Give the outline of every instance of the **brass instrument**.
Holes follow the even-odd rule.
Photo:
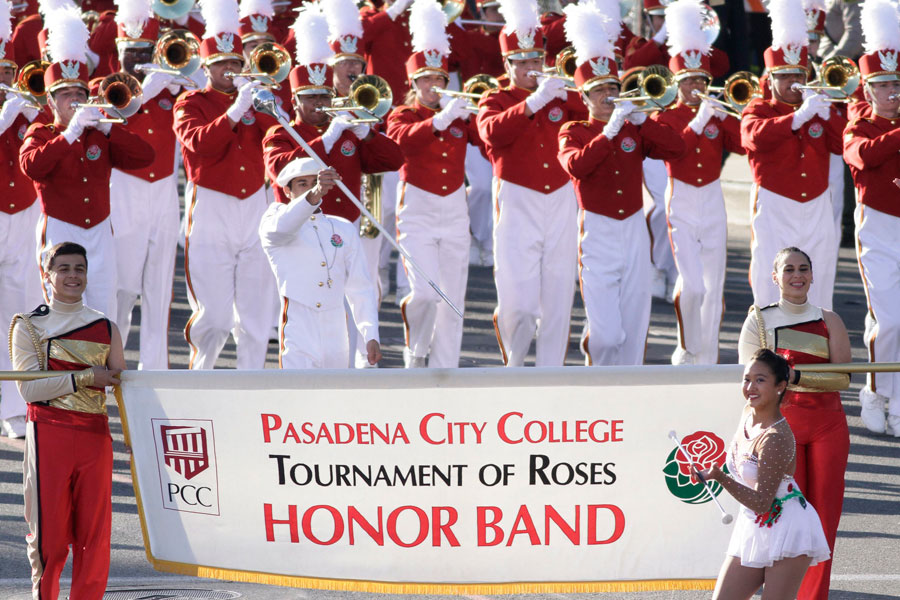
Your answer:
[[[364,190],[363,199],[365,207],[371,214],[374,219],[380,223],[382,219],[382,193],[383,173],[377,173],[373,174],[366,174],[363,179]],[[375,238],[381,233],[369,218],[364,215],[360,217],[359,236],[371,239]]]
[[[271,89],[278,90],[282,88],[268,73],[262,72],[249,71],[235,72],[230,71],[224,73],[224,77],[233,79],[240,77],[257,80],[262,86]]]
[[[19,95],[26,99],[30,104],[39,109],[47,104],[47,97],[44,79],[44,73],[51,63],[47,61],[39,60],[35,60],[26,64],[19,72],[13,86],[7,86],[3,85],[2,89],[7,92]]]
[[[153,0],[152,5],[152,10],[158,17],[172,20],[180,18],[188,14],[194,6],[195,0]]]
[[[835,56],[825,60],[819,68],[817,80],[807,85],[794,84],[791,89],[807,89],[820,92],[827,96],[829,102],[849,102],[852,95],[858,87],[860,82],[860,75],[857,65],[849,58],[842,56]]]
[[[377,75],[362,75],[355,79],[350,87],[348,96],[334,98],[331,107],[323,107],[316,110],[323,112],[361,112],[372,115],[375,121],[363,120],[356,120],[356,122],[378,122],[391,110],[393,96],[391,89],[386,80]]]
[[[722,93],[724,99],[715,98],[694,90],[694,95],[717,105],[716,109],[741,119],[744,108],[755,98],[762,97],[761,87],[758,78],[752,73],[748,71],[740,71],[731,75],[725,82],[724,86],[720,87],[710,86],[706,91]]]
[[[498,22],[484,20],[472,19],[458,19],[457,22],[462,25],[467,25],[489,27],[494,27],[501,28],[505,25],[505,21],[496,21]]]
[[[267,74],[275,83],[280,83],[288,77],[291,71],[292,63],[290,55],[286,49],[279,44],[270,42],[265,42],[256,47],[251,53],[249,58],[250,62],[250,70]]]
[[[459,18],[463,13],[465,11],[466,5],[464,0],[439,0],[441,5],[441,9],[447,18],[447,23],[450,24]]]
[[[102,79],[99,85],[98,96],[90,98],[87,103],[75,103],[71,106],[75,109],[86,106],[105,109],[115,117],[100,119],[100,122],[109,123],[127,123],[127,118],[132,116],[140,110],[143,102],[143,97],[140,84],[136,78],[126,73],[119,72],[111,74]]]
[[[93,33],[94,30],[98,23],[100,19],[100,13],[95,10],[82,11],[81,16],[82,22],[84,23],[89,33]]]
[[[494,77],[487,74],[478,74],[468,79],[464,82],[462,91],[448,90],[441,88],[431,88],[435,93],[452,97],[461,97],[470,99],[470,103],[466,108],[471,111],[477,113],[479,110],[477,103],[486,93],[493,89],[498,89],[500,86],[499,81]]]
[[[200,66],[201,60],[199,54],[200,43],[194,34],[186,30],[170,30],[160,37],[156,44],[153,61],[162,68],[177,72],[184,77],[190,77]]]
[[[195,89],[198,87],[196,82],[189,78],[181,76],[179,71],[170,69],[151,64],[141,64],[135,66],[134,69],[139,72],[146,73],[162,73],[174,76],[172,81],[181,85],[186,88]]]
[[[33,97],[30,93],[7,85],[3,83],[0,83],[0,91],[4,92],[8,95],[12,94],[20,96],[26,101],[24,106],[40,111],[42,108]]]
[[[610,99],[614,103],[632,101],[637,107],[636,111],[649,112],[663,109],[672,103],[677,96],[677,86],[672,73],[668,68],[662,65],[651,65],[641,70],[637,78],[637,86],[616,98]]]
[[[574,47],[569,46],[564,48],[557,54],[554,67],[547,67],[542,71],[529,71],[527,75],[539,78],[548,78],[559,79],[572,84],[563,88],[569,91],[579,92],[578,88],[574,84],[574,74],[577,68],[577,61],[575,55]]]

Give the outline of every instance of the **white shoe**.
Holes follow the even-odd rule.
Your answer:
[[[2,421],[2,434],[12,439],[24,438],[26,433],[26,417],[23,415],[18,415]]]
[[[861,407],[861,419],[866,427],[871,431],[875,433],[886,433],[886,425],[885,408],[888,399],[884,396],[871,391],[867,386],[862,389],[859,396]],[[900,417],[893,417],[898,420],[898,425],[900,425]]]
[[[689,352],[680,347],[678,347],[673,353],[671,359],[672,365],[693,365],[698,364],[696,355]]]
[[[406,296],[410,294],[411,290],[408,286],[398,287],[396,294],[396,305],[399,306],[401,305],[402,301]]]
[[[404,364],[406,369],[419,368],[427,368],[428,361],[427,357],[420,357],[412,355],[408,347],[404,347],[403,352]]]
[[[888,415],[887,419],[888,423],[887,426],[886,433],[895,437],[900,438],[900,415]]]
[[[665,299],[667,290],[666,285],[666,275],[664,270],[653,268],[652,271],[651,287],[650,288],[652,297],[661,299]]]

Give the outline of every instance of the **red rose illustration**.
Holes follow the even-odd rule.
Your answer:
[[[725,462],[726,454],[724,441],[714,433],[705,431],[698,431],[685,437],[682,441],[682,445],[689,455],[694,464],[701,470],[707,469],[714,465],[721,467]],[[688,457],[679,449],[674,459],[678,462],[680,473],[688,476],[692,474]]]

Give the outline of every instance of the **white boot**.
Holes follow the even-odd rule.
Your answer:
[[[885,407],[888,400],[886,397],[876,393],[867,386],[861,390],[859,395],[861,406],[861,418],[865,426],[871,431],[875,433],[885,433],[886,427]],[[900,417],[894,417],[899,422],[896,424],[900,425]]]
[[[679,346],[673,353],[671,359],[672,365],[692,365],[697,364],[697,357]]]

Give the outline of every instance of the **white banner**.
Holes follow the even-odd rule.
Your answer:
[[[133,451],[134,480],[148,557],[156,569],[204,576],[331,589],[408,593],[505,593],[710,588],[720,567],[731,531],[702,487],[690,483],[684,460],[668,436],[673,429],[697,462],[722,464],[741,411],[740,366],[674,367],[313,372],[235,371],[128,373],[123,384],[120,411]],[[733,515],[737,504],[724,492],[718,498]]]

